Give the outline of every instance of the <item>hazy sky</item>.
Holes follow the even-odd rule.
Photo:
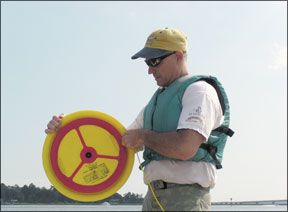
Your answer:
[[[143,60],[130,60],[131,56],[143,47],[148,35],[158,28],[171,27],[179,29],[187,34],[189,44],[188,53],[189,69],[191,74],[208,74],[216,76],[223,84],[230,99],[231,113],[231,126],[235,131],[235,135],[227,141],[223,162],[223,169],[219,170],[216,186],[212,191],[212,201],[249,200],[287,199],[287,8],[287,2],[264,1],[204,2],[175,1],[147,2],[55,2],[22,2],[1,2],[1,182],[7,185],[22,185],[33,183],[39,187],[51,185],[46,176],[42,164],[42,148],[46,135],[44,131],[48,122],[54,114],[69,113],[86,109],[92,109],[110,114],[122,123],[125,127],[129,126],[157,88],[155,81],[147,72],[147,67]],[[142,180],[142,172],[137,168],[139,164],[135,156],[134,168],[127,182],[118,192],[122,194],[132,192],[145,195],[147,189]]]

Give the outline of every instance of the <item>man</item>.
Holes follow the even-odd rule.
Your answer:
[[[146,42],[145,47],[133,56],[132,59],[143,58],[148,66],[148,73],[153,75],[159,88],[150,101],[140,113],[124,135],[122,139],[124,145],[131,148],[138,149],[145,147],[144,156],[145,161],[144,178],[145,184],[152,184],[152,192],[149,188],[145,197],[142,210],[169,210],[176,211],[193,210],[197,211],[210,210],[210,189],[214,187],[215,183],[216,171],[215,163],[221,167],[216,158],[214,162],[207,160],[198,159],[198,161],[193,161],[189,160],[195,156],[201,144],[206,143],[212,131],[220,126],[223,121],[223,112],[215,87],[208,83],[208,80],[193,80],[189,84],[189,75],[187,65],[187,38],[183,33],[175,29],[166,28],[157,30],[150,34]],[[156,198],[152,195],[155,190]],[[185,83],[189,85],[181,86]]]
[[[163,210],[181,211],[192,210],[196,211],[209,210],[211,206],[210,195],[210,189],[215,187],[216,167],[221,167],[220,163],[227,135],[232,136],[233,132],[229,131],[229,110],[227,96],[223,90],[219,90],[216,78],[190,76],[187,67],[187,38],[183,33],[175,29],[166,28],[157,30],[150,34],[143,49],[134,55],[131,59],[144,58],[148,68],[148,73],[153,75],[159,88],[152,97],[150,101],[142,110],[136,119],[130,126],[122,138],[122,144],[129,148],[137,150],[145,148],[143,155],[144,161],[141,165],[144,169],[144,182],[151,186],[145,197],[142,210],[146,211]],[[54,116],[47,126],[46,133],[53,132],[59,128],[62,117]],[[217,149],[208,143],[216,143]],[[218,134],[211,136],[218,128]],[[222,132],[226,135],[221,136]]]

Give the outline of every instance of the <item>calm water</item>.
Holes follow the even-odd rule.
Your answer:
[[[86,205],[1,205],[1,211],[141,211],[141,205]],[[211,209],[213,211],[287,211],[287,205],[283,206],[266,205],[260,206],[241,205],[229,206],[218,206],[213,205]]]

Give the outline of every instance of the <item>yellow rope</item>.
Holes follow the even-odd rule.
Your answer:
[[[156,196],[156,195],[153,188],[151,184],[146,177],[142,166],[140,160],[138,153],[139,152],[136,152],[139,164],[140,164],[140,168],[143,173],[144,178],[147,183],[148,181],[148,188],[149,186],[151,193],[152,191],[153,196],[155,199],[158,205],[158,206],[162,209],[160,210],[164,212],[165,211],[163,207],[160,203],[157,197]]]

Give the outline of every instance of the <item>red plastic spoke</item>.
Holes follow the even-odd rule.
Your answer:
[[[74,177],[78,172],[83,165],[84,163],[82,160],[81,162],[78,166],[73,173],[69,178],[69,179],[73,180]]]
[[[105,158],[110,159],[119,160],[119,156],[115,156],[103,155],[99,155],[98,153],[97,157],[100,158]]]
[[[81,133],[79,129],[80,128],[75,128],[79,137],[81,142],[84,148],[85,146],[86,148],[86,145]]]

